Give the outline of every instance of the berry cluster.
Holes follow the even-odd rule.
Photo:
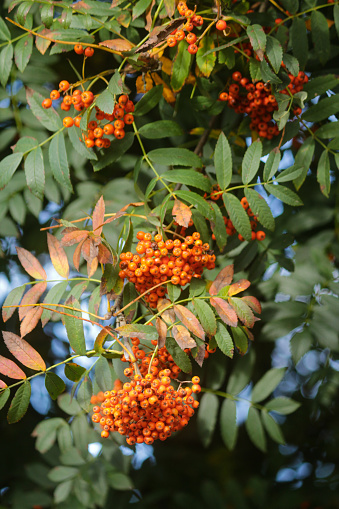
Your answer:
[[[127,95],[122,94],[115,105],[112,114],[106,114],[97,107],[95,107],[97,121],[93,120],[88,122],[87,128],[87,132],[83,132],[81,141],[84,141],[88,148],[96,147],[101,148],[108,148],[111,143],[110,139],[103,137],[112,135],[118,139],[123,139],[125,135],[124,126],[134,123],[134,117],[132,113],[134,110],[134,103],[129,99]],[[61,105],[62,111],[69,111],[73,105],[75,111],[79,112],[91,106],[95,98],[94,94],[89,90],[83,91],[80,89],[73,89],[71,95],[68,91],[72,88],[67,80],[62,80],[59,84],[59,90],[54,90],[50,93],[50,97],[43,100],[42,105],[46,110],[52,106],[52,101],[60,99],[60,92],[64,93],[63,99]],[[72,117],[66,116],[63,120],[64,127],[69,128],[74,125],[80,128],[81,116]],[[104,120],[109,121],[104,124]]]
[[[183,27],[183,29],[178,30],[174,30],[171,34],[167,39],[167,43],[169,47],[174,47],[179,42],[185,39],[189,45],[187,49],[190,54],[194,54],[198,52],[198,47],[196,43],[197,37],[193,32],[194,27],[199,27],[203,25],[203,18],[199,15],[195,15],[194,11],[190,10],[187,6],[185,2],[181,1],[178,4],[177,8],[180,15],[186,17],[186,22]],[[187,34],[184,34],[186,30]]]
[[[135,285],[136,290],[140,293],[150,290],[155,286],[170,280],[173,284],[184,286],[194,277],[200,278],[204,268],[215,269],[215,257],[208,243],[203,243],[198,232],[185,237],[184,242],[179,239],[164,241],[161,234],[156,234],[153,240],[152,233],[145,233],[141,231],[137,233],[138,243],[136,249],[137,255],[129,252],[120,254],[119,275],[122,279],[126,278]],[[165,287],[160,287],[144,296],[144,301],[149,302],[150,308],[156,308],[158,299],[164,296],[166,292]]]
[[[156,376],[149,373],[143,377],[139,374],[133,375],[133,369],[126,368],[124,372],[131,381],[124,384],[122,389],[108,391],[104,393],[105,400],[100,404],[93,407],[92,422],[101,424],[102,430],[101,435],[104,439],[109,437],[110,432],[116,432],[126,436],[126,442],[130,445],[137,443],[151,444],[157,439],[164,441],[174,432],[185,427],[199,405],[198,401],[193,398],[192,393],[199,393],[201,390],[199,377],[192,377],[192,387],[181,388],[181,383],[176,391],[171,384],[170,369],[160,370]]]
[[[270,139],[279,134],[279,130],[277,125],[273,120],[273,112],[279,108],[275,97],[272,93],[271,86],[260,81],[254,83],[242,75],[239,71],[235,71],[232,75],[233,82],[229,86],[228,92],[222,92],[219,96],[219,100],[223,101],[227,101],[229,106],[234,109],[237,113],[250,115],[251,121],[250,128],[258,133],[260,137]],[[293,95],[302,90],[304,85],[309,80],[306,74],[300,71],[295,78],[292,74],[288,74],[290,81],[288,88],[291,94]],[[301,108],[298,107],[293,109],[293,113],[298,116],[301,112]],[[279,93],[286,95],[290,93],[285,89]]]

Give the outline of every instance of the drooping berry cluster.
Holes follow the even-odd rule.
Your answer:
[[[273,112],[278,109],[278,104],[275,97],[272,93],[271,85],[260,81],[254,83],[242,75],[239,71],[235,71],[232,75],[233,83],[229,84],[228,92],[222,92],[219,96],[219,100],[228,102],[228,105],[238,113],[249,115],[251,119],[250,128],[258,133],[260,137],[270,139],[279,134],[279,130],[277,125],[273,120]],[[288,74],[290,81],[288,88],[291,94],[293,95],[302,90],[304,85],[309,80],[306,74],[300,71],[295,78],[292,74]],[[298,107],[293,109],[294,115],[299,115],[302,109]],[[279,93],[289,95],[288,91],[285,89]]]
[[[96,120],[88,121],[87,130],[83,132],[80,141],[84,141],[88,148],[96,147],[99,148],[110,148],[111,140],[103,136],[113,136],[118,139],[123,139],[125,135],[124,127],[133,123],[135,119],[131,112],[134,112],[134,103],[130,100],[126,94],[122,94],[115,105],[112,113],[108,114],[95,107],[96,112],[95,116]],[[59,90],[54,90],[50,93],[50,97],[43,100],[42,105],[46,110],[52,106],[52,101],[60,99],[60,92],[64,94],[63,99],[60,106],[63,111],[69,111],[73,105],[75,112],[80,112],[90,107],[95,99],[94,93],[90,90],[73,89],[67,80],[62,80],[59,84]],[[74,117],[66,116],[63,120],[64,127],[69,128],[74,125],[80,128],[81,116]]]
[[[187,49],[190,54],[195,54],[198,50],[198,46],[196,45],[197,37],[193,32],[194,27],[199,27],[203,25],[203,18],[199,15],[195,15],[195,12],[187,8],[186,2],[180,1],[178,4],[177,8],[180,15],[186,17],[186,22],[183,26],[184,29],[174,30],[167,39],[167,43],[169,47],[173,47],[179,42],[185,39],[189,45]]]
[[[144,378],[140,374],[134,375],[128,367],[124,372],[131,381],[124,384],[121,390],[114,389],[104,393],[105,400],[99,405],[93,407],[92,421],[101,425],[102,429],[101,436],[108,439],[110,433],[116,431],[122,435],[126,436],[126,442],[130,445],[137,443],[151,444],[157,439],[164,441],[173,433],[185,427],[199,405],[198,401],[193,398],[192,393],[199,393],[201,390],[199,377],[192,377],[193,386],[183,388],[179,385],[177,390],[171,385],[170,370],[159,371],[158,375],[146,374]]]
[[[142,293],[161,283],[170,280],[173,284],[184,286],[191,281],[192,277],[200,278],[204,268],[211,269],[215,268],[215,257],[208,243],[203,243],[198,232],[185,237],[183,241],[179,239],[171,240],[163,240],[162,235],[157,233],[153,238],[151,233],[138,232],[136,237],[139,241],[136,248],[137,254],[127,252],[120,255],[120,268],[119,277],[127,279],[134,284],[137,291]],[[158,299],[166,294],[166,288],[160,287],[145,295],[144,299],[152,308],[156,308]]]

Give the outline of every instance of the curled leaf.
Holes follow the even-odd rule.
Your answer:
[[[123,52],[125,51],[129,51],[133,48],[133,44],[127,40],[119,38],[115,38],[117,39],[106,40],[98,43],[100,46],[104,46],[114,50]]]
[[[105,208],[105,203],[103,197],[104,196],[101,196],[98,201],[95,207],[93,212],[92,223],[92,228],[95,235],[100,236],[102,231],[102,226],[104,222]]]

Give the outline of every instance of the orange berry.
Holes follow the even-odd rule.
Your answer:
[[[69,87],[69,82],[65,80],[62,80],[59,84],[59,89],[64,92],[65,91],[67,91]]]
[[[50,97],[52,100],[56,100],[60,98],[60,94],[58,90],[53,90],[52,92],[51,90]]]
[[[64,127],[69,128],[73,126],[74,122],[72,117],[66,117],[63,119],[63,123]]]
[[[82,45],[80,44],[76,44],[74,47],[74,49],[75,53],[79,55],[83,54],[84,50]]]
[[[88,57],[92,57],[94,53],[94,48],[90,47],[86,47],[86,49],[84,51],[85,56]]]
[[[177,39],[173,36],[171,36],[167,39],[167,43],[169,47],[173,47],[176,46],[177,42]]]
[[[261,241],[265,239],[266,235],[265,232],[261,231],[257,231],[256,234],[256,236],[257,240]]]
[[[74,124],[76,127],[80,127],[81,118],[83,117],[80,116],[78,116],[74,118]]]
[[[222,31],[226,29],[227,25],[226,21],[224,20],[218,20],[216,24],[216,29],[220,31]]]
[[[47,109],[51,107],[52,105],[52,100],[48,98],[42,101],[42,107],[45,109]]]
[[[190,54],[196,54],[198,50],[198,48],[196,44],[190,44],[187,49]]]

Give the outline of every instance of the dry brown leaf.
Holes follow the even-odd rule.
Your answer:
[[[152,26],[152,15],[151,17],[152,10],[155,4],[155,0],[152,0],[152,2],[151,4],[146,11],[146,21],[145,30],[147,30],[149,32]]]
[[[162,26],[158,26],[153,29],[147,41],[137,48],[135,52],[138,53],[143,53],[148,51],[162,42],[167,38],[170,33],[181,26],[186,20],[183,16],[174,20],[170,23],[164,27]]]
[[[87,239],[83,239],[77,246],[74,252],[73,257],[73,264],[74,266],[77,270],[79,272],[80,263],[82,246],[86,240]]]
[[[153,82],[151,78],[148,73],[146,74],[139,75],[136,81],[136,87],[137,93],[145,94],[147,92],[153,88]]]
[[[197,345],[196,344],[195,340],[191,337],[188,330],[184,326],[180,325],[174,325],[172,329],[172,334],[175,340],[179,346],[182,350],[189,348],[189,349],[193,348]]]
[[[192,215],[191,208],[190,210],[189,206],[177,199],[175,199],[174,205],[172,210],[172,214],[176,221],[179,225],[187,228]]]
[[[93,212],[92,221],[92,229],[95,234],[95,235],[100,236],[102,231],[102,226],[104,222],[105,208],[105,203],[103,197],[104,196],[101,196],[96,204]]]
[[[185,307],[181,305],[174,305],[174,311],[177,317],[191,332],[204,341],[205,339],[205,334],[202,326],[199,321],[194,314]]]
[[[158,347],[161,348],[166,345],[165,344],[167,335],[167,326],[165,322],[159,317],[157,317],[156,322],[156,328],[159,336],[158,341]]]
[[[130,51],[134,46],[132,43],[124,39],[118,38],[115,39],[107,40],[99,43],[100,46],[104,46],[114,50],[123,52],[128,51]]]
[[[233,278],[234,270],[234,266],[232,265],[228,265],[219,272],[216,278],[213,282],[209,290],[210,295],[217,295],[218,292],[224,287],[231,284]]]
[[[113,262],[113,261],[111,253],[107,247],[102,244],[99,244],[98,248],[98,252],[97,259],[98,257],[98,262],[104,264],[110,263],[111,265]]]

